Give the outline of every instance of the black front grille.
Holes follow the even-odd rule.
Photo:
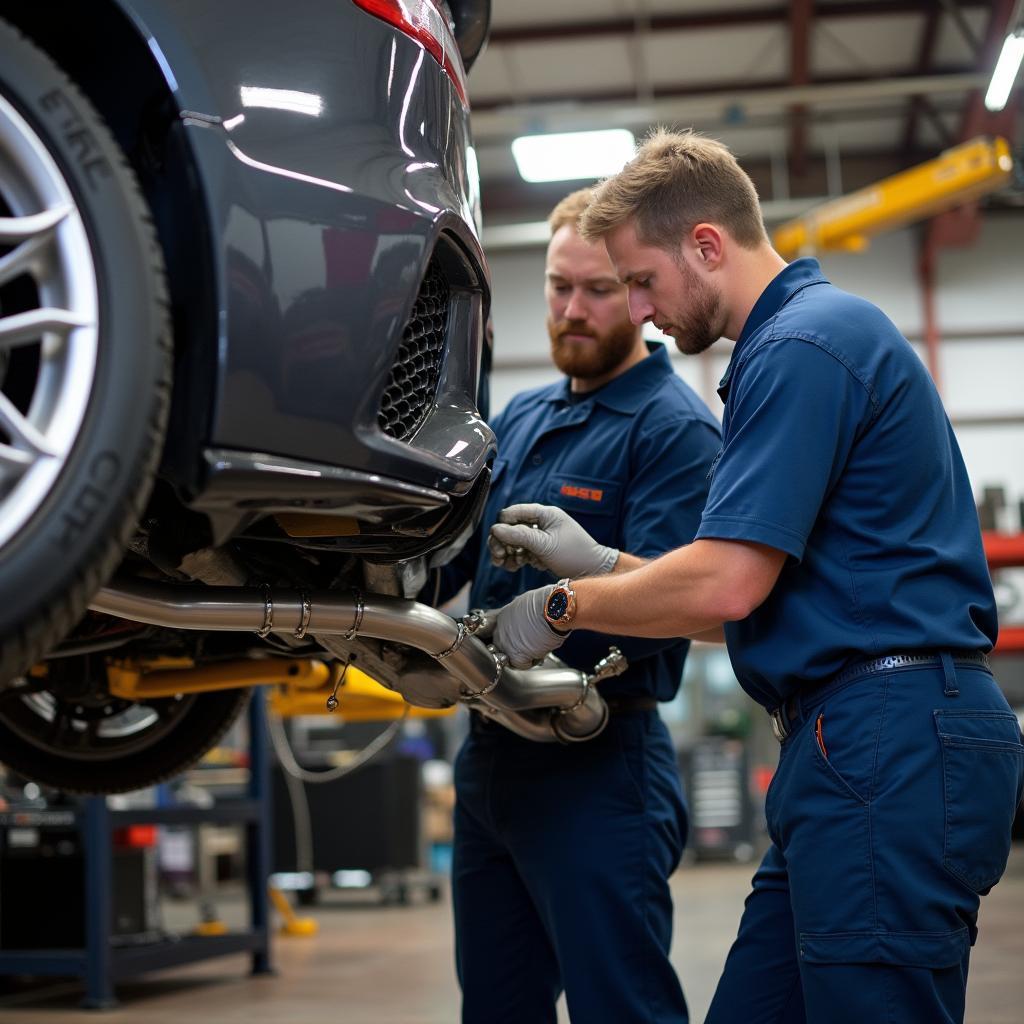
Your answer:
[[[450,297],[448,282],[436,259],[432,259],[422,283],[410,317],[404,329],[403,336],[382,397],[377,421],[385,433],[399,440],[408,439],[423,422],[431,408],[436,393],[444,350]]]

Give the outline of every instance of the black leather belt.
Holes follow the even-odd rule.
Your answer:
[[[794,695],[777,708],[769,712],[774,734],[781,744],[792,732],[792,723],[802,718],[807,709],[837,690],[858,679],[871,675],[925,667],[941,667],[943,659],[937,654],[909,653],[896,653],[856,663],[845,669],[822,685]],[[955,666],[990,668],[988,655],[981,652],[951,653]]]

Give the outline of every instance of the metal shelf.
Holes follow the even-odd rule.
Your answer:
[[[170,826],[208,824],[225,824],[257,822],[262,812],[259,802],[253,800],[220,802],[208,808],[194,807],[160,807],[148,809],[109,811],[110,823],[114,828],[130,825],[165,825]]]
[[[983,531],[982,535],[986,558],[990,569],[999,569],[1020,566],[1024,566],[1024,533],[1007,534],[994,531]]]
[[[986,558],[990,571],[1003,568],[1024,567],[1024,533],[1007,534],[995,531],[983,531],[982,535]],[[996,655],[1020,653],[1024,653],[1024,626],[1001,626],[996,644],[992,653]]]
[[[163,969],[217,956],[258,951],[267,945],[265,932],[247,931],[215,936],[184,936],[179,939],[167,939],[145,944],[115,948],[110,951],[109,976],[112,981],[119,981],[150,970]],[[31,950],[0,952],[0,974],[72,975],[86,977],[90,961],[84,949],[71,950]]]
[[[249,706],[250,766],[247,799],[220,803],[209,808],[168,807],[110,810],[104,797],[88,798],[81,808],[0,813],[0,826],[76,825],[82,830],[85,866],[86,943],[84,949],[0,951],[0,974],[68,975],[82,977],[86,986],[83,1008],[106,1009],[117,1005],[114,983],[143,972],[174,967],[199,960],[238,953],[251,953],[253,974],[271,974],[267,884],[270,872],[270,823],[269,760],[262,690],[254,687]],[[247,930],[214,936],[192,936],[118,947],[111,944],[113,875],[112,830],[138,824],[187,826],[236,824],[245,826],[251,927]]]

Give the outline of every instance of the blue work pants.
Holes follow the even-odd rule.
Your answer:
[[[453,895],[458,975],[463,995],[463,1024],[555,1024],[556,1002],[564,987],[571,1020],[585,1024],[683,1024],[689,1019],[681,987],[669,960],[673,915],[668,879],[678,863],[685,841],[687,821],[672,742],[656,710],[613,714],[605,731],[593,740],[571,745],[531,743],[492,723],[474,728],[457,757]]]
[[[766,811],[772,844],[758,871],[707,1020],[708,1024],[934,1024],[963,1021],[970,949],[976,938],[979,900],[1000,878],[1009,855],[1011,824],[1024,782],[1024,755],[1018,723],[988,670],[954,665],[948,658],[943,668],[913,667],[864,677],[838,689],[827,686],[797,702],[798,714],[768,793]]]

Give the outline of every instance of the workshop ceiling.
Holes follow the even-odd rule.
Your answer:
[[[971,135],[996,130],[1012,135],[1019,122],[1019,103],[1000,119],[986,118],[979,102],[1015,6],[1008,0],[664,0],[493,0],[492,38],[469,78],[474,127],[483,182],[484,210],[490,224],[540,217],[572,184],[528,185],[518,178],[508,145],[516,135],[627,126],[640,136],[653,124],[693,127],[729,144],[753,175],[763,198],[786,216],[795,199],[840,194],[932,156]]]

